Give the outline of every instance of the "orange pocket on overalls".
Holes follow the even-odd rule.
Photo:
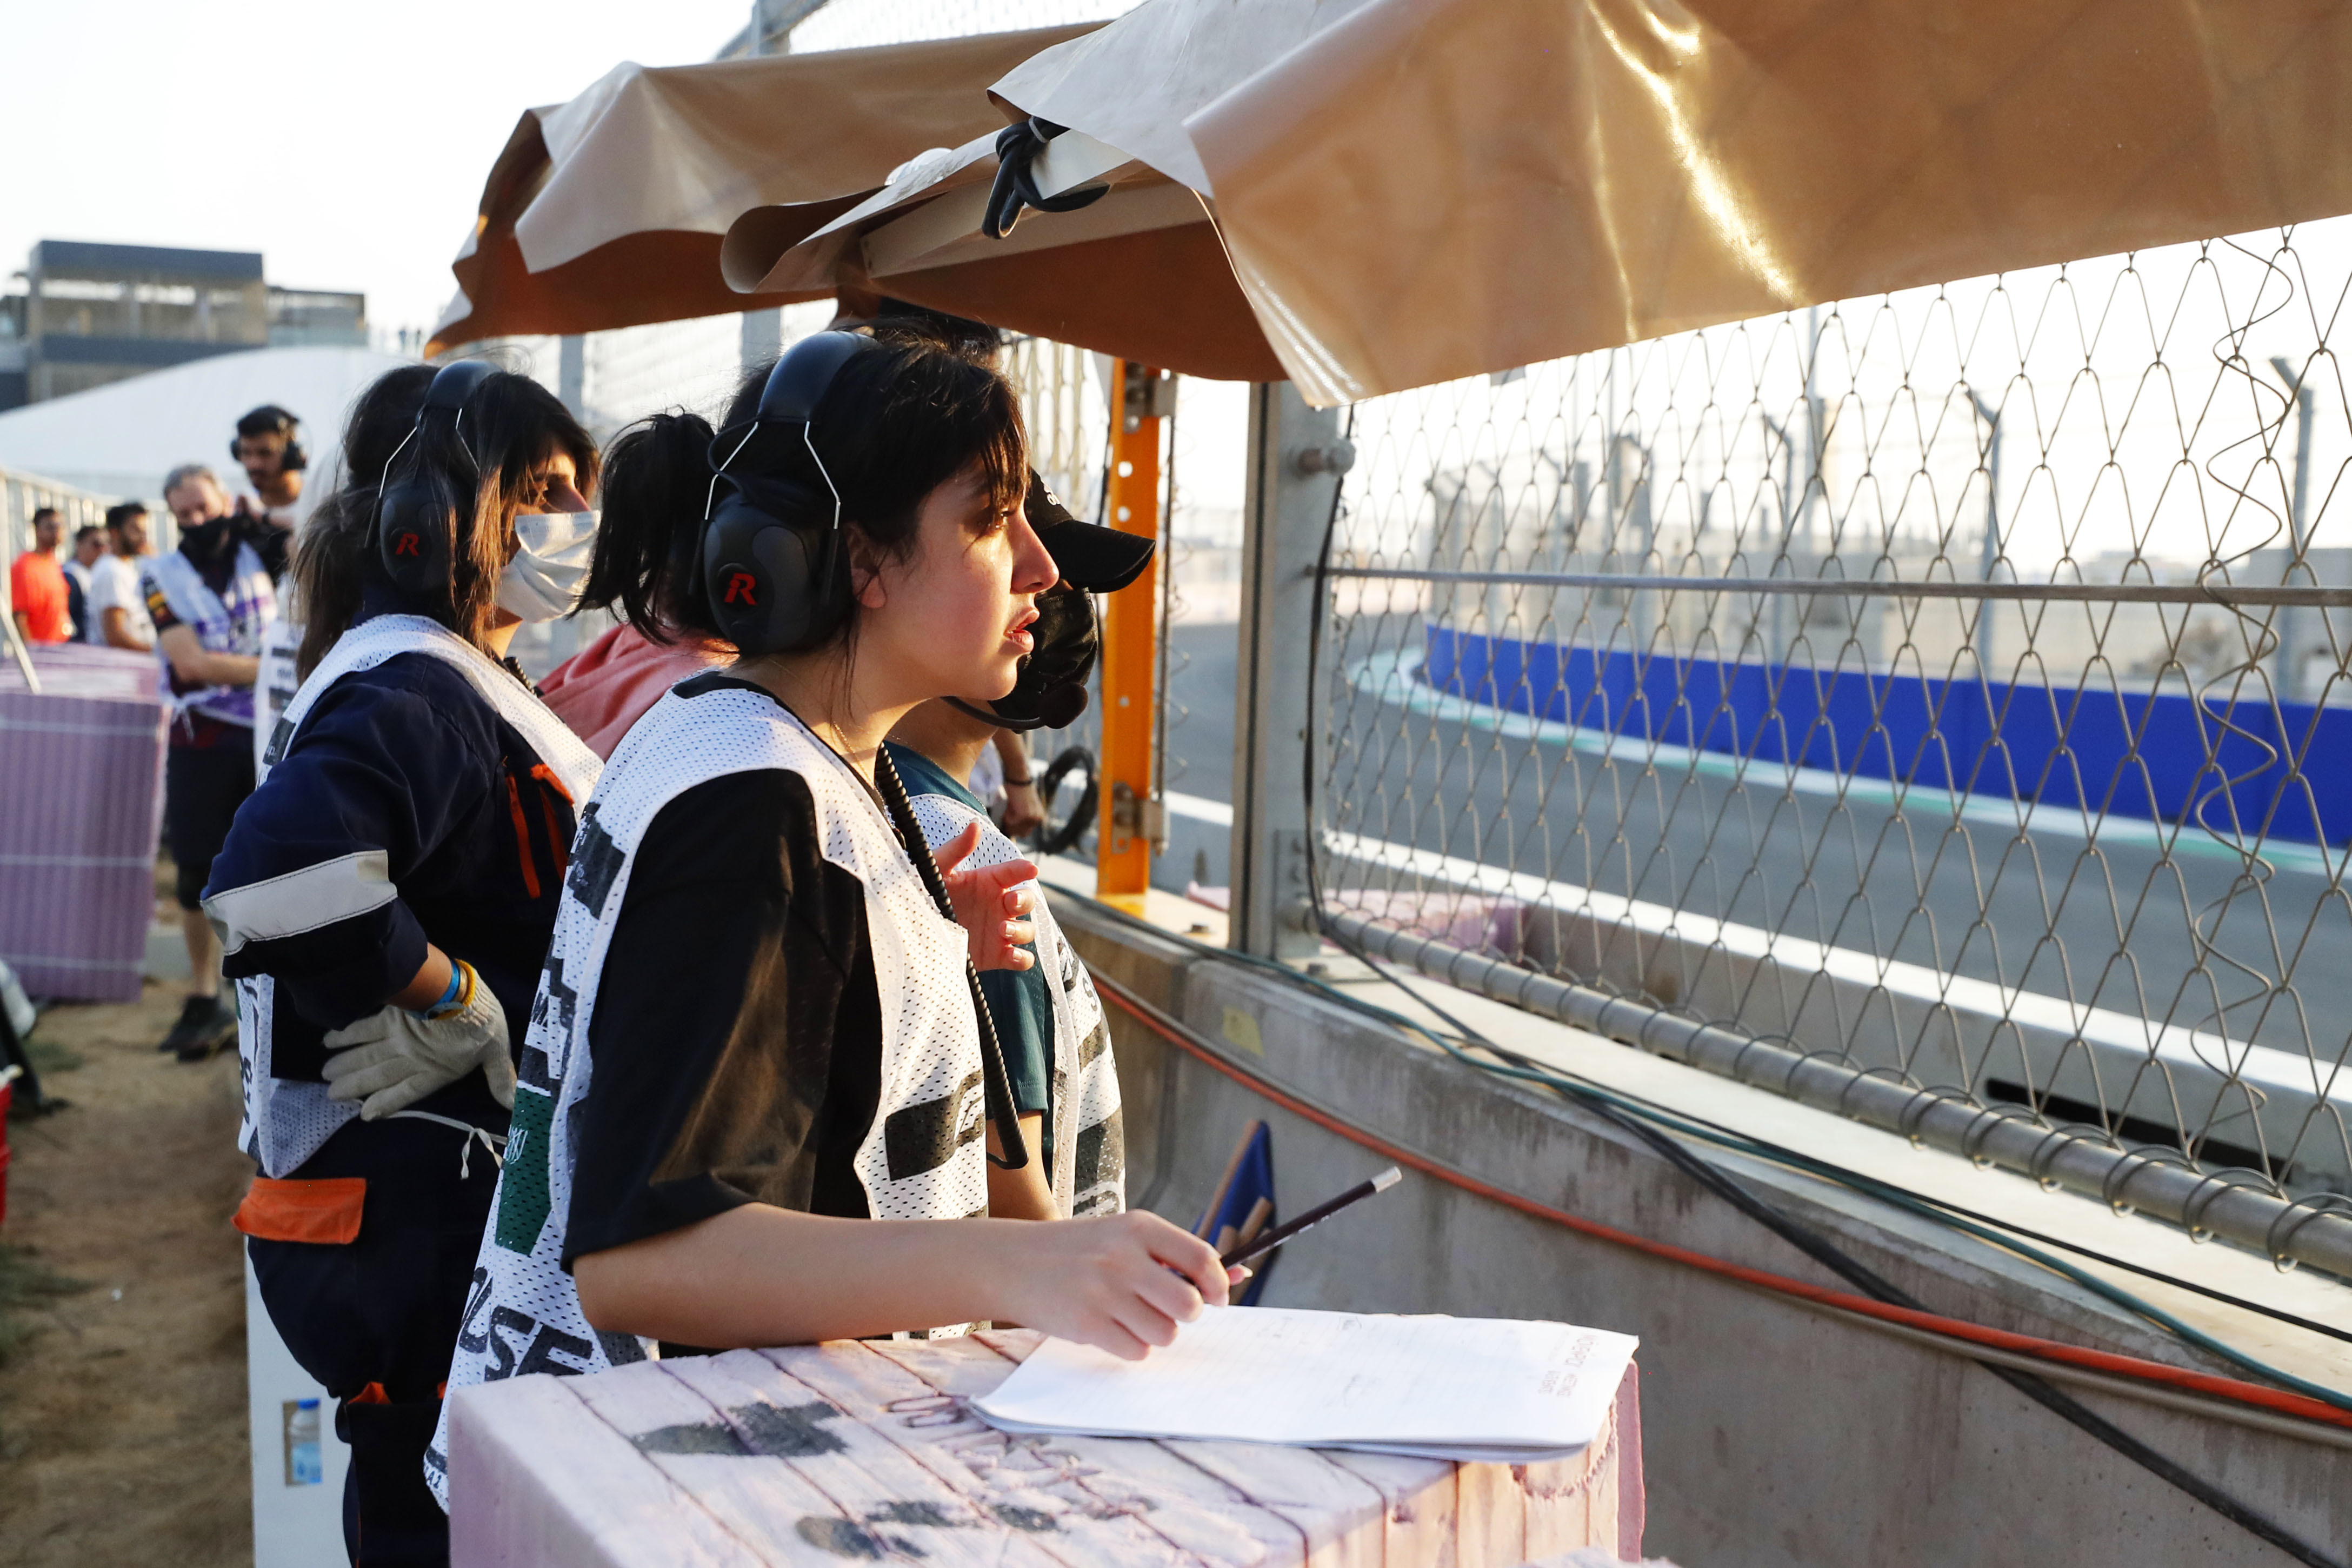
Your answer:
[[[257,1176],[232,1219],[238,1231],[261,1239],[328,1245],[346,1245],[356,1239],[361,1227],[366,1185],[365,1177],[295,1180]]]

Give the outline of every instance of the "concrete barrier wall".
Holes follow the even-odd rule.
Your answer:
[[[1268,1305],[1558,1319],[1640,1334],[1650,1531],[1643,1548],[1695,1568],[1969,1568],[1997,1564],[2128,1568],[2286,1563],[2290,1559],[1955,1355],[1714,1276],[1586,1237],[1411,1172],[1403,1186],[1288,1249],[1269,1280]],[[1824,1286],[1841,1282],[1619,1130],[1543,1092],[1485,1074],[1293,982],[1153,935],[1077,899],[1055,896],[1055,911],[1092,966],[1181,1019],[1296,1097],[1389,1141],[1505,1189],[1641,1236]],[[1388,1162],[1171,1047],[1113,1008],[1113,1031],[1126,1103],[1130,1198],[1188,1226],[1201,1211],[1244,1124],[1259,1117],[1271,1124],[1279,1200],[1289,1213],[1360,1179]],[[1710,1155],[1937,1311],[2000,1328],[2225,1373],[2095,1296],[1933,1225],[1808,1179],[1718,1153]],[[2340,1552],[2352,1539],[2352,1449],[2067,1384],[2090,1408],[2309,1542]]]

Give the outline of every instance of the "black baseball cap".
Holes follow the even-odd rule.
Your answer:
[[[1075,518],[1034,470],[1024,502],[1024,515],[1053,557],[1063,580],[1089,592],[1110,592],[1130,584],[1148,566],[1157,547],[1154,539]]]

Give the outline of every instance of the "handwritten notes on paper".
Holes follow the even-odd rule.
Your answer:
[[[1065,1341],[1049,1340],[999,1387],[972,1406],[992,1425],[1007,1431],[1252,1441],[1514,1463],[1564,1458],[1589,1445],[1600,1429],[1639,1341],[1629,1335],[1547,1322],[1360,1314],[1265,1308],[1210,1308],[1172,1345],[1137,1364]]]

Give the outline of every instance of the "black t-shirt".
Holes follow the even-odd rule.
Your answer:
[[[813,794],[800,775],[772,768],[724,776],[686,789],[655,815],[638,849],[600,977],[588,1033],[593,1087],[583,1103],[563,1261],[679,1228],[751,1201],[823,1215],[866,1218],[866,1196],[851,1162],[877,1110],[882,1045],[879,1001],[861,883],[824,858]],[[681,685],[687,695],[749,683],[712,674]]]

